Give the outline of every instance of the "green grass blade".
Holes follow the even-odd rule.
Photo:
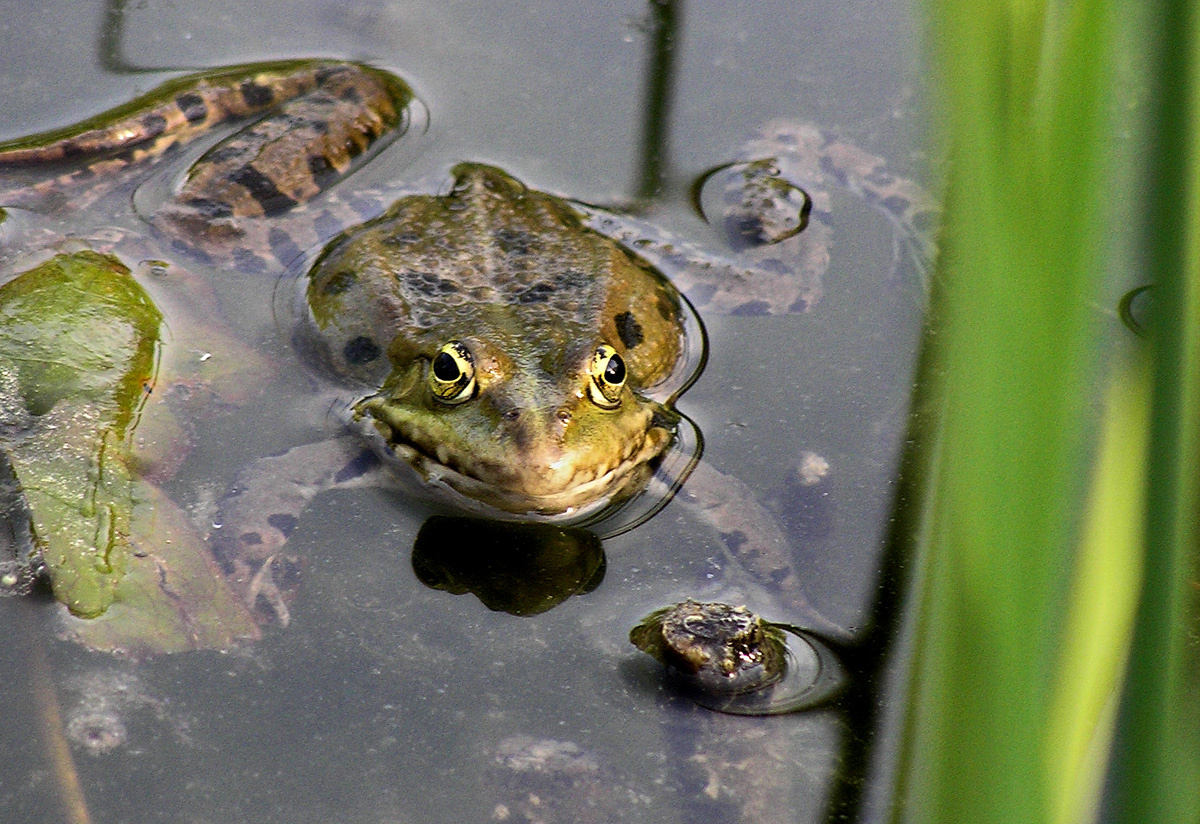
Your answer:
[[[1045,767],[1049,821],[1064,824],[1094,820],[1098,808],[1112,742],[1121,683],[1128,654],[1142,570],[1142,550],[1151,383],[1147,359],[1138,354],[1120,367],[1109,384],[1088,505],[1081,533],[1079,552],[1067,597],[1068,605],[1061,641],[1061,652],[1054,664],[1052,697],[1046,730]]]
[[[1148,199],[1144,232],[1146,254],[1155,291],[1155,364],[1144,576],[1120,724],[1116,764],[1112,779],[1112,820],[1119,824],[1151,821],[1200,822],[1200,625],[1200,572],[1197,568],[1197,548],[1200,544],[1200,217],[1200,27],[1200,10],[1194,2],[1157,4],[1151,27],[1151,66],[1147,115],[1150,123]]]
[[[968,0],[931,0],[930,37],[938,70],[951,160],[943,243],[934,306],[936,392],[941,398],[932,504],[914,674],[913,732],[906,762],[907,818],[923,822],[1041,822],[1091,807],[1080,796],[1099,787],[1097,767],[1087,757],[1104,701],[1083,701],[1061,668],[1085,660],[1115,682],[1125,647],[1099,643],[1077,628],[1088,619],[1089,587],[1125,585],[1098,559],[1076,554],[1095,425],[1095,379],[1104,373],[1095,301],[1104,280],[1110,200],[1111,67],[1115,40],[1109,5],[1101,0],[1051,4],[1031,0],[981,4]],[[1128,565],[1135,555],[1137,529],[1126,524],[1108,534]],[[1115,625],[1129,620],[1129,595],[1104,617]],[[1136,417],[1135,405],[1109,412],[1112,427]],[[1128,478],[1140,483],[1140,463],[1126,455]],[[1127,498],[1129,487],[1115,486],[1102,494]],[[1125,518],[1138,518],[1135,492]]]

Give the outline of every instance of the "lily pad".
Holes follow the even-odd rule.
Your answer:
[[[58,256],[0,286],[0,447],[7,455],[30,516],[30,534],[55,595],[79,621],[69,621],[70,632],[93,647],[143,653],[225,645],[258,632],[245,609],[224,584],[203,543],[179,510],[132,470],[131,441],[157,377],[163,319],[158,307],[117,258],[86,251]]]

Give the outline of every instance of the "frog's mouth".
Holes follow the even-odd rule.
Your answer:
[[[648,413],[645,425],[625,439],[617,460],[601,463],[584,457],[571,469],[569,459],[559,458],[557,466],[545,458],[525,456],[503,462],[476,460],[465,462],[443,443],[434,444],[428,436],[391,425],[372,414],[359,415],[358,425],[371,444],[391,464],[400,464],[416,473],[425,486],[450,497],[460,508],[493,517],[563,522],[583,520],[641,491],[654,473],[655,466],[674,438],[675,428],[665,416]]]

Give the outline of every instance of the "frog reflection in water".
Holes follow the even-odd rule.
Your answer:
[[[383,72],[354,64],[312,61],[248,66],[177,80],[121,109],[61,133],[37,136],[0,149],[0,164],[9,168],[83,159],[57,176],[10,191],[5,204],[41,210],[61,209],[65,191],[76,209],[138,183],[153,159],[225,119],[269,115],[206,151],[174,197],[147,217],[172,252],[250,273],[285,270],[332,238],[306,279],[297,340],[345,390],[347,421],[387,462],[474,511],[522,519],[569,520],[587,517],[643,490],[677,435],[680,418],[669,405],[701,363],[699,330],[679,289],[703,310],[756,313],[803,310],[820,296],[820,275],[828,262],[828,226],[816,223],[797,241],[810,201],[778,168],[796,162],[820,185],[842,185],[887,208],[909,228],[914,216],[896,213],[897,201],[917,211],[925,207],[918,188],[884,174],[880,161],[807,127],[777,124],[751,147],[753,160],[733,167],[741,188],[727,211],[742,242],[767,248],[776,260],[751,271],[714,263],[682,266],[671,283],[650,262],[670,263],[679,256],[670,246],[637,244],[653,232],[529,188],[494,166],[458,164],[445,195],[409,194],[387,208],[373,194],[321,194],[407,127],[411,94],[401,81]],[[246,471],[226,506],[218,556],[248,604],[284,624],[288,621],[285,541],[307,502],[322,488],[360,481],[372,468],[345,439],[263,459]],[[735,481],[725,500],[694,480],[690,494],[736,549],[751,573],[805,604],[779,532]],[[698,480],[720,480],[702,468]]]

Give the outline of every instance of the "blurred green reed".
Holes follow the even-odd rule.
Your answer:
[[[1200,576],[1197,571],[1200,464],[1200,124],[1195,103],[1200,25],[1193,0],[1140,7],[1108,0],[928,0],[927,42],[935,77],[935,130],[949,156],[941,253],[933,290],[916,430],[919,461],[916,534],[921,571],[897,820],[932,822],[1200,822]],[[1151,330],[1145,341],[1114,320],[1121,289],[1153,282]]]

